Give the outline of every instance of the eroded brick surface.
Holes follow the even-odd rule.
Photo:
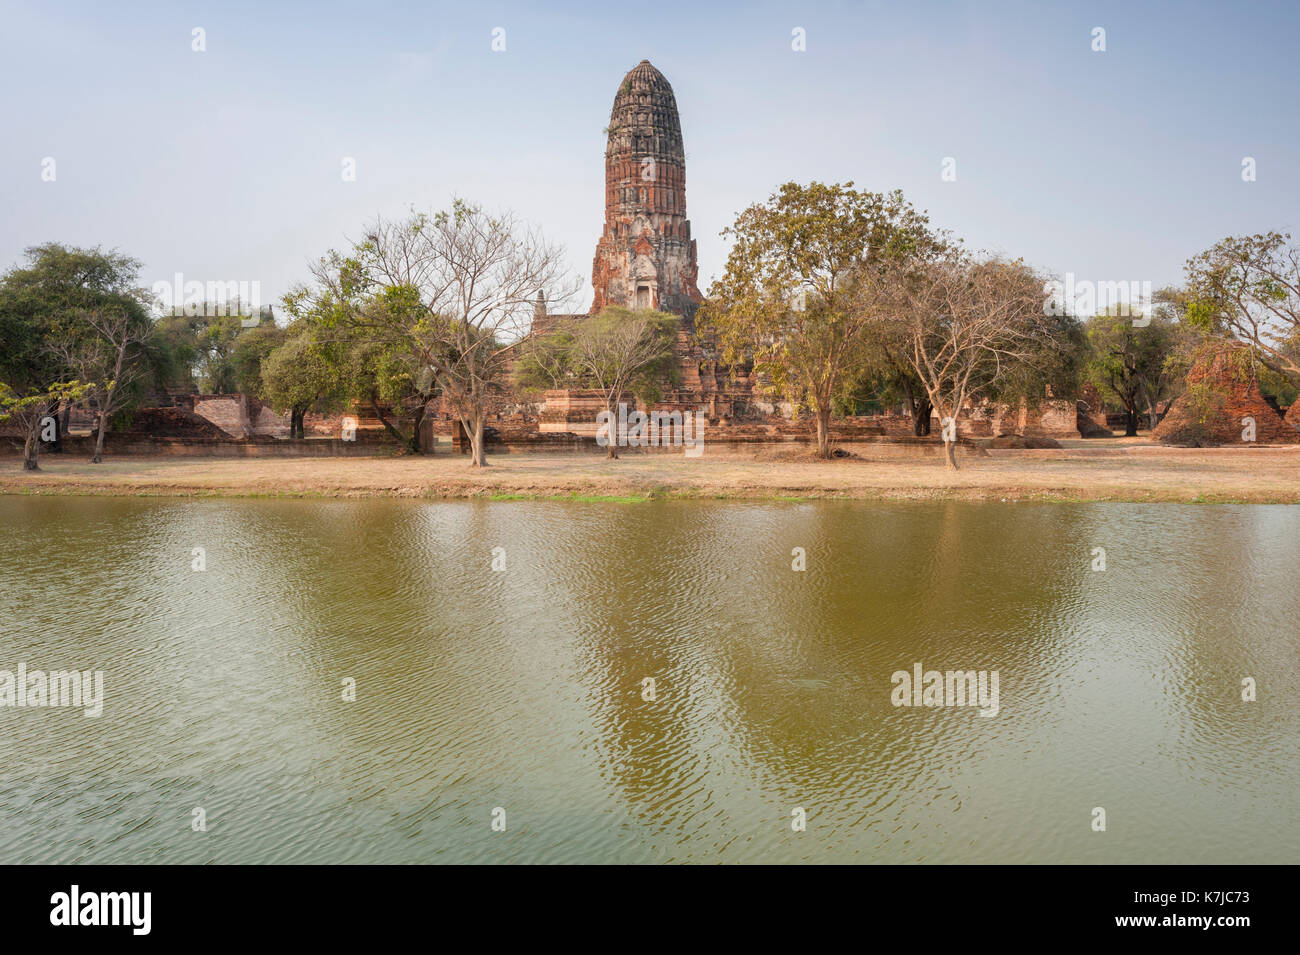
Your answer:
[[[605,222],[593,261],[594,313],[609,305],[655,309],[683,316],[689,323],[702,297],[697,285],[696,244],[686,215],[685,160],[680,120],[672,87],[661,73],[645,59],[626,74],[617,91],[611,113],[606,153]]]
[[[1155,438],[1170,443],[1183,443],[1188,435],[1198,435],[1208,444],[1239,445],[1244,443],[1245,418],[1254,422],[1254,444],[1300,444],[1300,433],[1283,419],[1262,393],[1249,358],[1249,346],[1230,342],[1204,347],[1187,376],[1189,391],[1174,401],[1168,413],[1154,432]],[[1220,409],[1201,423],[1190,404],[1200,385],[1210,385],[1220,398]]]

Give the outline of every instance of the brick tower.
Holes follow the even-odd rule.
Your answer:
[[[701,296],[697,286],[696,246],[686,217],[684,152],[680,121],[673,91],[665,77],[645,59],[625,75],[615,97],[609,126],[606,156],[606,205],[604,230],[596,248],[593,266],[593,314],[608,305],[655,309],[680,315],[690,324]]]

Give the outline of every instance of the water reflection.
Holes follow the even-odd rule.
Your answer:
[[[0,666],[103,668],[109,702],[98,721],[68,711],[0,708],[0,849],[11,862],[541,861],[1240,862],[1295,861],[1300,707],[1294,697],[1300,600],[1292,584],[1300,511],[1278,506],[645,503],[638,504],[196,501],[0,498]],[[889,675],[919,662],[928,669],[999,670],[1002,712],[988,720],[971,708],[893,708]],[[1091,807],[1106,807],[1111,831],[1090,832]],[[1242,677],[1259,681],[1259,702],[1241,703]],[[790,831],[793,808],[808,810],[808,832]],[[507,810],[507,832],[491,832],[492,808]],[[205,548],[207,571],[190,570],[191,548]],[[210,831],[194,833],[190,813],[202,806]],[[1092,548],[1106,548],[1107,570],[1091,571]],[[805,549],[807,570],[791,570],[793,548]],[[490,571],[494,547],[504,548],[506,570]],[[642,699],[645,678],[655,680],[655,700]]]

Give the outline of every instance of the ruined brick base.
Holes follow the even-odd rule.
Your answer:
[[[1187,377],[1188,388],[1207,383],[1222,396],[1221,411],[1205,422],[1199,422],[1189,408],[1189,392],[1179,397],[1154,432],[1156,439],[1169,444],[1246,445],[1243,435],[1246,425],[1243,419],[1254,419],[1256,444],[1300,444],[1300,432],[1285,421],[1263,395],[1249,360],[1249,347],[1241,344],[1228,342],[1203,346]]]

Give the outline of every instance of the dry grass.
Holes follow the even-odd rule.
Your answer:
[[[890,448],[870,445],[854,448],[862,457],[822,462],[786,447],[734,452],[710,447],[694,460],[677,453],[629,453],[612,463],[597,455],[528,453],[491,456],[488,470],[472,471],[465,457],[442,454],[430,457],[212,458],[145,456],[110,458],[102,465],[56,455],[44,455],[40,473],[24,473],[16,457],[0,457],[0,493],[15,494],[373,497],[664,497],[1018,500],[1066,500],[1300,503],[1300,448],[1172,449],[1130,439],[1104,442],[1074,442],[1064,450],[994,451],[983,457],[966,457],[957,473],[945,470],[939,457],[890,457]]]

